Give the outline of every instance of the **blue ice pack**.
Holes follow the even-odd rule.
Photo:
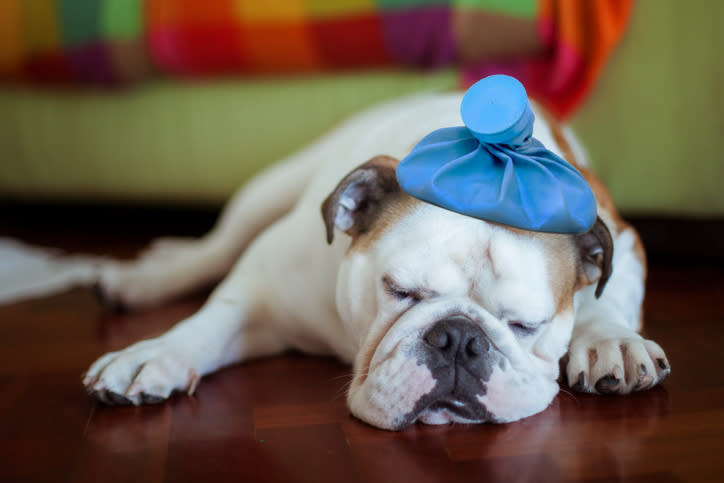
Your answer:
[[[480,80],[466,92],[461,105],[461,114],[465,126],[438,129],[426,136],[400,163],[397,169],[397,179],[403,190],[416,198],[465,215],[528,230],[558,233],[582,233],[588,231],[596,221],[596,201],[589,185],[578,170],[548,149],[532,136],[534,119],[524,87],[514,77],[495,75]]]

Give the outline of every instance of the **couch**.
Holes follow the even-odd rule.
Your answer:
[[[625,213],[715,217],[724,214],[723,172],[718,145],[724,131],[722,92],[724,66],[718,46],[724,39],[718,20],[724,15],[724,4],[716,1],[637,0],[629,11],[619,11],[631,2],[620,3],[614,38],[606,43],[600,59],[568,73],[567,86],[556,93],[545,88],[554,74],[560,79],[559,50],[564,48],[563,32],[547,33],[541,12],[556,2],[512,1],[457,2],[437,2],[436,23],[443,17],[457,29],[452,33],[428,26],[428,50],[397,51],[351,63],[341,53],[336,60],[296,66],[285,64],[285,45],[273,47],[279,51],[243,67],[231,60],[201,52],[196,64],[167,50],[168,39],[153,51],[150,30],[136,45],[141,26],[109,26],[110,31],[132,31],[118,44],[126,62],[116,78],[86,70],[69,82],[57,59],[51,59],[56,70],[43,71],[35,64],[15,72],[21,59],[0,51],[0,179],[0,198],[19,200],[64,200],[220,204],[248,177],[311,141],[352,113],[380,101],[423,90],[443,90],[464,87],[478,75],[497,71],[516,73],[530,91],[573,125],[587,148],[595,168],[611,189],[614,197]],[[581,35],[599,40],[612,25],[595,10],[583,25]],[[479,21],[498,26],[495,39],[501,39],[500,21],[519,42],[492,42],[480,37]],[[96,52],[83,43],[75,52],[88,62]],[[151,52],[145,60],[127,54],[140,48]],[[406,2],[416,8],[429,7],[424,1]],[[530,42],[531,31],[541,38],[540,45]],[[484,16],[467,23],[470,11]],[[446,44],[452,35],[456,43],[453,53]],[[454,17],[460,8],[466,15]]]

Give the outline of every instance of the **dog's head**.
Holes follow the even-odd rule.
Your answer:
[[[588,234],[572,235],[534,233],[502,226],[461,215],[417,200],[401,191],[394,175],[398,160],[382,156],[372,159],[345,177],[321,207],[330,244],[336,228],[351,236],[351,243],[339,272],[336,297],[338,309],[349,333],[358,338],[358,350],[348,401],[352,413],[369,424],[388,429],[399,429],[415,421],[432,424],[455,422],[510,422],[544,410],[558,391],[559,359],[566,353],[574,322],[574,293],[585,285],[596,283],[599,295],[610,273],[612,245],[610,234],[600,220]]]

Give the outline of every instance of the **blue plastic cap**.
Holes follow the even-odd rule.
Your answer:
[[[466,127],[480,142],[497,144],[520,145],[532,135],[534,118],[524,87],[517,79],[504,75],[495,75],[484,78],[471,86],[464,96],[461,105],[461,116]]]
[[[516,80],[507,76],[496,75],[483,79],[472,86],[462,100],[461,113],[465,126],[439,129],[426,136],[400,163],[397,169],[398,182],[405,192],[426,202],[472,217],[533,231],[561,233],[584,233],[595,224],[597,211],[595,197],[582,175],[570,164],[546,148],[532,136],[534,117],[523,86]]]

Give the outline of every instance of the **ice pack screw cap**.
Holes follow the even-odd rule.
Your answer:
[[[520,145],[532,135],[534,118],[524,86],[515,78],[503,75],[493,75],[480,80],[470,87],[464,96],[461,105],[461,116],[466,127],[480,142],[495,144]]]

